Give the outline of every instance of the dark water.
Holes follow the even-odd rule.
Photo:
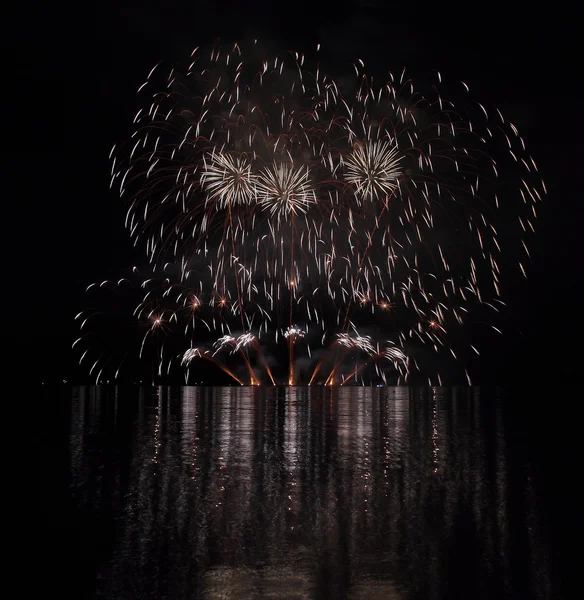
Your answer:
[[[67,465],[67,500],[54,496],[53,534],[68,549],[62,557],[68,566],[60,583],[76,598],[141,599],[274,599],[561,598],[562,582],[557,536],[550,524],[550,509],[537,452],[530,451],[530,437],[505,410],[506,397],[494,390],[435,388],[139,388],[88,387],[69,389]],[[65,474],[65,452],[46,460]]]

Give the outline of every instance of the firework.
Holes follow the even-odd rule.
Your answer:
[[[276,216],[278,220],[291,218],[300,214],[306,213],[311,203],[316,203],[314,192],[310,189],[308,169],[284,164],[278,165],[274,164],[260,172],[258,188],[258,196],[260,204],[267,209],[272,217]]]
[[[287,328],[287,329],[284,333],[284,337],[287,338],[300,338],[304,337],[306,332],[296,326],[292,326]]]
[[[342,357],[360,355],[366,365],[388,365],[403,376],[424,371],[425,352],[460,361],[470,345],[463,333],[471,322],[486,322],[505,305],[501,297],[505,277],[514,271],[526,274],[528,243],[545,187],[517,129],[496,110],[471,101],[465,87],[461,108],[443,97],[439,81],[417,88],[404,72],[378,85],[365,73],[362,61],[355,62],[353,84],[327,76],[317,57],[312,61],[301,54],[258,59],[257,45],[248,51],[236,44],[229,48],[215,47],[207,54],[195,49],[187,67],[153,70],[139,92],[146,104],[135,117],[136,129],[128,145],[112,151],[112,183],[128,201],[126,224],[135,243],[143,243],[153,271],[140,287],[145,292],[133,311],[136,319],[149,322],[141,338],[140,354],[154,345],[160,372],[172,370],[174,364],[190,365],[192,358],[240,357],[253,383],[263,378],[252,364],[254,357],[274,382],[260,344],[276,353],[279,335],[286,339],[288,350],[288,383],[296,381],[295,346],[302,338],[308,354],[316,336],[328,339],[329,354],[314,360],[303,380],[313,383],[331,354],[336,357],[324,383],[351,378]],[[215,336],[214,349],[185,360],[188,351]],[[92,356],[92,335],[84,331],[79,347]],[[383,348],[373,339],[391,338]],[[357,334],[374,326],[374,336]],[[499,185],[500,173],[505,173],[505,187]]]
[[[356,144],[354,151],[345,158],[345,178],[355,189],[355,198],[357,202],[368,200],[379,200],[384,201],[392,195],[398,183],[398,178],[402,173],[398,163],[403,158],[399,153],[397,146],[388,141],[368,141],[363,144]]]
[[[257,178],[251,171],[251,166],[245,157],[235,156],[213,151],[210,155],[203,158],[204,165],[201,177],[201,188],[207,195],[208,201],[215,204],[219,210],[233,206],[251,204],[256,196]]]

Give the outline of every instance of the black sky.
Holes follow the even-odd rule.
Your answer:
[[[545,179],[549,194],[540,218],[528,284],[519,281],[508,316],[515,335],[490,353],[499,371],[523,377],[545,373],[546,377],[575,376],[581,351],[582,311],[579,301],[583,285],[582,194],[580,190],[582,111],[579,93],[581,70],[577,55],[578,40],[577,19],[565,5],[529,2],[437,3],[368,1],[327,3],[313,2],[153,2],[119,0],[76,9],[38,3],[23,19],[22,31],[8,32],[18,65],[18,87],[12,98],[25,113],[19,123],[20,138],[14,148],[4,148],[5,179],[18,212],[14,221],[7,223],[11,263],[16,266],[15,285],[5,287],[8,303],[18,316],[9,320],[9,346],[32,373],[67,377],[70,370],[69,347],[74,335],[73,316],[85,306],[84,289],[89,283],[111,277],[118,279],[130,265],[144,262],[141,251],[134,251],[123,228],[123,206],[109,188],[108,150],[131,133],[131,121],[140,106],[135,92],[152,66],[161,59],[168,63],[182,59],[194,46],[207,44],[220,37],[229,40],[258,37],[280,49],[312,52],[319,41],[327,53],[337,55],[340,64],[361,56],[371,70],[382,72],[407,68],[422,77],[437,69],[446,77],[469,83],[476,97],[497,105],[518,126]]]

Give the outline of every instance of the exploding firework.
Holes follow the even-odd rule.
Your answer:
[[[346,157],[345,162],[346,171],[345,180],[355,187],[355,199],[358,204],[362,200],[379,200],[384,201],[391,196],[397,185],[400,174],[399,164],[401,157],[397,147],[389,141],[368,141],[363,144],[356,144],[353,152]]]
[[[224,209],[238,205],[250,205],[256,196],[257,178],[251,171],[251,166],[245,157],[235,157],[225,154],[213,152],[208,157],[204,157],[204,165],[201,177],[201,187],[207,194],[210,201],[216,203],[219,208]]]
[[[139,90],[146,107],[135,116],[136,129],[128,145],[112,150],[112,183],[128,201],[126,224],[134,242],[144,244],[153,272],[139,287],[144,291],[132,315],[148,325],[140,340],[140,354],[153,345],[159,375],[196,358],[239,357],[248,375],[238,372],[237,380],[275,381],[263,352],[274,354],[279,338],[287,340],[289,384],[300,378],[294,365],[300,339],[309,358],[316,338],[329,339],[327,356],[315,357],[302,381],[328,383],[352,379],[365,368],[349,369],[339,357],[360,354],[365,365],[373,365],[381,378],[388,369],[405,379],[413,372],[430,374],[435,361],[424,362],[431,353],[461,361],[469,344],[462,332],[473,322],[485,322],[504,305],[500,290],[509,265],[502,257],[516,256],[519,273],[526,273],[528,242],[545,187],[517,129],[499,111],[471,101],[467,93],[460,108],[442,96],[440,77],[423,92],[403,72],[376,86],[360,60],[353,65],[354,82],[328,77],[319,62],[293,52],[285,57],[259,58],[256,44],[248,52],[236,44],[226,49],[216,46],[207,54],[195,48],[185,69],[173,68],[168,75],[155,67]],[[96,358],[96,336],[86,329],[97,313],[81,313],[83,335],[76,343],[95,374],[104,372],[103,358]],[[375,330],[373,337],[359,335],[358,329]],[[373,338],[388,340],[382,348]]]

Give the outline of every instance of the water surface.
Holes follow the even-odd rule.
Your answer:
[[[542,500],[526,443],[507,418],[501,393],[473,388],[195,388],[80,387],[72,390],[68,436],[70,512],[74,521],[78,596],[114,599],[288,599],[559,598]]]

